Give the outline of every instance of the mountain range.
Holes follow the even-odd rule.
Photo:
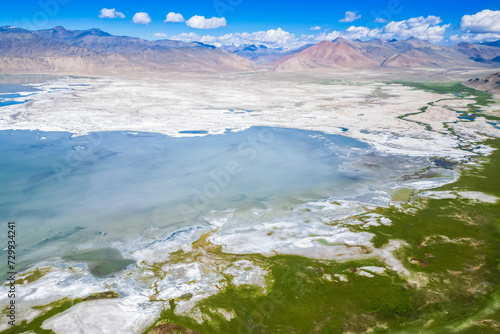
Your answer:
[[[484,44],[461,43],[457,45],[446,46],[433,44],[427,41],[411,37],[404,40],[395,40],[389,41],[382,39],[374,39],[367,41],[351,41],[340,37],[332,41],[323,41],[306,49],[279,59],[270,64],[278,71],[302,71],[306,70],[342,67],[347,68],[407,67],[413,68],[426,67],[443,67],[478,66],[482,65],[499,66],[500,48],[493,43],[488,45]]]
[[[0,73],[54,73],[77,74],[119,74],[153,72],[201,72],[246,71],[261,67],[281,71],[303,71],[347,69],[374,69],[382,67],[397,68],[406,67],[415,68],[428,67],[441,68],[483,66],[492,67],[500,66],[500,41],[477,44],[463,42],[456,45],[437,45],[424,40],[412,37],[402,40],[386,40],[377,38],[366,41],[356,40],[352,41],[340,37],[332,41],[322,41],[316,44],[308,44],[294,50],[267,47],[263,45],[225,45],[218,47],[197,42],[184,42],[164,39],[152,41],[134,37],[112,35],[99,29],[79,30],[68,30],[60,26],[51,29],[32,31],[14,27],[0,27]]]
[[[68,30],[62,27],[45,30],[33,31],[12,27],[2,27],[0,31],[0,73],[52,72],[95,73],[119,73],[151,71],[205,71],[209,72],[228,71],[240,71],[252,68],[252,61],[222,49],[196,42],[190,43],[167,40],[150,41],[138,38],[125,36],[114,36],[99,29],[81,30]]]

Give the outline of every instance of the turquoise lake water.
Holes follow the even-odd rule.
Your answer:
[[[0,82],[0,107],[5,106],[23,103],[27,100],[16,101],[12,101],[12,99],[17,98],[26,97],[26,95],[19,94],[19,92],[35,92],[39,90],[30,86],[13,83],[6,83]]]
[[[75,248],[80,244],[91,242],[95,236],[105,235],[112,241],[136,236],[149,226],[169,226],[173,229],[188,226],[201,215],[212,210],[239,208],[286,207],[286,203],[298,203],[332,196],[353,198],[383,187],[398,177],[429,164],[427,159],[377,155],[365,144],[347,137],[292,129],[254,127],[245,131],[199,137],[185,137],[175,138],[153,133],[104,132],[75,137],[66,132],[0,131],[0,220],[17,222],[21,258],[57,255],[62,256],[61,250]]]

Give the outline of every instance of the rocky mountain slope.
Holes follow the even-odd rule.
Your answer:
[[[497,95],[500,95],[500,72],[497,72],[482,78],[469,79],[465,84],[468,86],[481,90]]]
[[[279,59],[271,63],[276,71],[301,71],[327,67],[335,68],[339,67],[354,68],[397,67],[417,68],[422,67],[440,67],[438,68],[481,66],[499,66],[500,49],[495,43],[483,44],[462,43],[450,46],[438,45],[413,37],[403,40],[395,40],[389,41],[382,39],[374,39],[367,41],[356,40],[352,41],[340,37],[331,42],[324,41],[298,52]]]
[[[317,68],[326,67],[361,68],[371,68],[379,66],[377,62],[368,58],[345,43],[340,43],[325,41],[324,41],[305,49],[300,52],[281,58],[271,64],[277,71],[300,71]]]
[[[183,72],[198,71],[204,72],[235,71],[247,70],[252,68],[251,61],[232,53],[199,43],[187,43],[167,40],[149,41],[138,38],[123,36],[115,36],[97,29],[71,31],[61,27],[33,32],[15,27],[2,27],[0,31],[0,73],[62,73],[69,74],[94,73],[115,74],[155,71],[179,71]]]

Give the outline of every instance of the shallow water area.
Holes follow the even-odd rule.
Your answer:
[[[39,91],[35,87],[18,84],[8,83],[4,83],[0,81],[0,107],[5,106],[23,103],[27,100],[19,100],[19,98],[23,98],[30,95],[34,92]]]
[[[123,258],[120,252],[115,249],[109,248],[102,248],[104,249],[95,250],[81,253],[77,253],[65,256],[64,260],[68,261],[85,262],[89,265],[90,272],[97,277],[105,277],[120,271],[130,264],[134,263],[134,261]]]
[[[43,91],[45,86],[50,84],[52,82],[62,78],[58,76],[44,75],[0,75],[0,107],[24,103],[28,101],[28,97],[32,95]],[[56,91],[57,89],[50,88],[52,89],[49,91]]]
[[[231,224],[242,225],[262,223],[254,218],[256,210],[267,211],[262,219],[273,219],[286,215],[298,205],[324,198],[348,199],[371,204],[388,204],[391,189],[402,183],[401,178],[431,164],[427,158],[383,154],[373,151],[369,145],[347,137],[293,129],[253,127],[248,130],[215,135],[176,138],[154,133],[104,132],[78,136],[63,132],[15,131],[0,131],[1,177],[0,209],[2,220],[16,221],[18,228],[19,255],[23,265],[28,266],[38,260],[68,255],[75,250],[88,250],[109,246],[118,241],[161,238],[186,227],[211,228],[219,224],[205,217],[209,212],[229,210],[238,211],[238,217]],[[439,183],[450,179],[450,174],[434,179]]]

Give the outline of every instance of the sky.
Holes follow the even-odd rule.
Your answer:
[[[500,39],[500,1],[396,0],[373,1],[365,0],[338,1],[332,0],[288,0],[284,1],[262,0],[188,0],[181,1],[165,0],[138,1],[134,0],[29,0],[9,1],[3,0],[0,4],[0,26],[15,26],[32,30],[48,29],[61,25],[68,29],[79,30],[98,28],[114,35],[125,35],[149,39],[171,39],[187,41],[199,41],[209,44],[262,44],[272,47],[294,48],[309,43],[316,43],[322,40],[332,40],[338,37],[367,40],[372,38],[403,39],[413,36],[441,44],[455,44],[462,41],[481,42]]]

